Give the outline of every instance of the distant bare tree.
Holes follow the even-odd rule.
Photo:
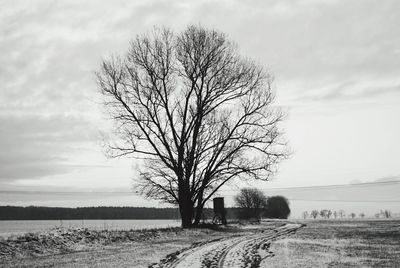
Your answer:
[[[324,209],[319,212],[319,213],[322,219],[323,218],[327,218],[328,216],[327,217],[328,213],[328,210],[326,209]]]
[[[355,213],[351,213],[350,216],[353,220],[356,216],[356,214]]]
[[[302,214],[303,219],[307,219],[309,217],[309,213],[306,211],[305,210]]]
[[[391,211],[389,210],[381,210],[380,215],[381,213],[382,217],[388,219],[386,218],[391,218]]]
[[[326,215],[327,218],[329,219],[331,216],[332,215],[332,211],[331,210],[327,210]]]
[[[344,210],[340,210],[339,209],[338,214],[340,218],[344,218],[345,216],[346,215]]]
[[[312,210],[310,214],[312,218],[316,219],[316,218],[319,214],[320,213],[316,210]]]
[[[365,215],[362,211],[359,215],[360,218],[364,218],[365,216]]]
[[[337,218],[338,214],[337,210],[336,212],[335,210],[333,213],[335,220]]]
[[[252,218],[259,219],[261,215],[262,210],[266,208],[267,204],[267,198],[264,193],[259,190],[255,188],[243,188],[238,195],[235,196],[234,200],[237,207],[241,208],[241,218],[248,218],[246,219]]]
[[[271,78],[263,68],[239,54],[237,48],[223,33],[213,30],[208,30],[198,26],[191,26],[178,35],[168,29],[156,30],[150,35],[139,36],[131,42],[127,55],[122,58],[114,57],[103,62],[100,70],[97,74],[99,87],[105,98],[104,104],[117,125],[116,132],[119,138],[109,145],[110,155],[116,157],[129,155],[144,160],[145,166],[141,171],[135,190],[147,197],[179,205],[183,228],[199,224],[205,203],[225,184],[235,178],[246,180],[267,180],[274,173],[277,163],[288,155],[277,124],[284,118],[280,111],[272,106],[274,96],[271,87]]]
[[[385,210],[385,217],[387,218],[391,218],[391,211],[387,210]]]

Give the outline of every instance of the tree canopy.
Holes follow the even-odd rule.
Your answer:
[[[256,188],[242,188],[239,194],[235,196],[234,200],[237,207],[241,208],[239,214],[239,218],[246,219],[259,219],[263,211],[267,205],[267,197],[261,191]]]
[[[290,212],[289,202],[285,197],[281,196],[273,196],[268,198],[267,203],[267,208],[266,217],[270,218],[287,219],[290,214],[291,210]],[[317,210],[317,214],[318,216],[318,212]]]
[[[127,54],[123,56],[113,56],[103,62],[97,75],[99,87],[104,96],[104,104],[116,124],[116,131],[119,138],[110,143],[110,153],[114,156],[123,156],[130,155],[143,160],[143,165],[135,189],[147,197],[178,204],[180,210],[183,226],[188,227],[199,222],[204,205],[224,184],[233,179],[250,180],[267,180],[275,172],[276,164],[286,156],[286,148],[277,124],[284,118],[282,112],[277,108],[272,106],[274,95],[271,86],[271,77],[264,68],[239,53],[236,45],[223,33],[198,26],[189,26],[183,32],[175,33],[169,29],[156,29],[148,34],[137,36],[131,43]]]

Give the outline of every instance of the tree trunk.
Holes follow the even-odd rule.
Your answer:
[[[194,226],[198,226],[199,223],[201,219],[203,210],[203,204],[198,204],[197,208],[196,209],[196,216],[193,224]]]
[[[190,198],[187,193],[183,192],[182,193],[180,196],[179,208],[180,210],[182,224],[182,228],[188,228],[192,227],[193,211],[193,204]]]
[[[197,202],[196,213],[194,222],[194,226],[198,226],[199,223],[201,219],[204,205],[203,202],[203,195],[204,191],[202,187],[199,192]]]
[[[181,218],[182,228],[188,228],[192,227],[192,221],[193,209],[191,205],[182,203],[182,204],[179,205],[180,209]]]

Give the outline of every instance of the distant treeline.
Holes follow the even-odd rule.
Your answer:
[[[315,219],[320,218],[324,219],[337,218],[351,218],[353,219],[357,217],[357,214],[353,212],[346,215],[345,211],[341,210],[335,211],[327,209],[324,209],[319,211],[317,210],[313,210],[309,212],[305,211],[301,214],[304,219],[310,218]],[[381,211],[375,214],[375,218],[392,218],[392,214],[390,210],[379,210]],[[359,219],[360,218],[364,218],[366,216],[364,212],[362,212],[358,214]]]
[[[180,218],[179,212],[177,208],[160,208],[138,207],[82,207],[74,208],[52,207],[44,207],[30,206],[26,207],[10,206],[0,206],[0,220],[62,220],[85,219],[176,219]],[[235,218],[237,209],[235,208],[227,208],[227,218]],[[213,214],[212,209],[207,208],[204,211],[205,218],[211,218]]]
[[[30,206],[26,207],[8,206],[0,206],[0,220],[61,220],[84,219],[175,219],[179,218],[179,211],[175,208],[159,208],[137,207],[82,207],[74,208],[52,207],[42,207]]]

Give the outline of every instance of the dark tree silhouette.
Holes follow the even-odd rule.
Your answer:
[[[275,171],[277,163],[287,155],[278,126],[284,115],[276,108],[272,107],[273,95],[271,88],[271,78],[262,67],[239,54],[235,44],[228,40],[224,33],[213,30],[208,30],[198,26],[190,26],[181,33],[177,34],[168,29],[155,29],[151,34],[136,37],[131,43],[127,55],[121,58],[116,56],[103,62],[100,70],[97,74],[99,87],[105,98],[105,106],[117,125],[116,130],[117,137],[109,145],[110,155],[115,157],[129,155],[143,160],[144,164],[134,190],[148,197],[179,205],[183,228],[199,224],[205,203],[226,183],[234,178],[265,180]]]
[[[387,210],[381,210],[380,212],[384,219],[385,218],[391,218],[391,211]]]
[[[328,210],[324,209],[319,212],[319,213],[321,217],[322,218],[326,218],[327,216],[326,217],[327,213],[327,211]]]
[[[290,214],[289,202],[288,201],[285,197],[281,196],[272,196],[267,199],[266,216],[266,217],[271,218],[287,219]]]
[[[176,219],[179,217],[176,208],[156,208],[134,207],[84,207],[72,208],[50,207],[38,207],[32,206],[26,207],[4,206],[0,206],[0,220],[52,220],[75,219]]]
[[[238,195],[235,196],[234,200],[237,207],[241,208],[239,215],[240,218],[247,219],[253,218],[256,219],[260,219],[262,211],[266,208],[267,204],[267,197],[259,190],[255,188],[243,188]]]
[[[315,218],[319,215],[319,211],[317,210],[312,210],[310,214],[312,218],[317,219]]]
[[[320,214],[321,218],[325,218],[329,219],[331,217],[332,213],[332,211],[330,210],[324,209],[320,211]]]
[[[332,211],[331,210],[327,210],[327,211],[326,215],[328,219],[332,216]]]

